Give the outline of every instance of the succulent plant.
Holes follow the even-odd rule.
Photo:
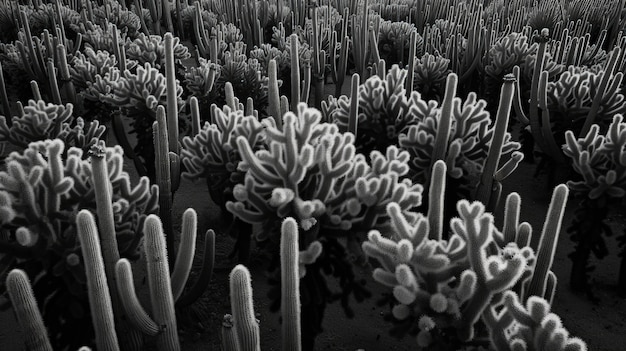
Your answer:
[[[314,240],[319,240],[323,246],[323,253],[314,265],[310,268],[302,283],[311,294],[303,297],[303,318],[315,318],[303,334],[303,344],[312,343],[321,325],[325,301],[341,298],[342,304],[348,313],[352,313],[348,306],[348,298],[352,293],[358,301],[368,295],[355,279],[350,263],[346,260],[347,248],[336,239],[345,236],[350,245],[358,242],[361,235],[371,228],[387,230],[388,220],[384,212],[385,204],[398,198],[403,210],[408,210],[420,202],[421,186],[403,178],[407,173],[408,154],[390,146],[384,154],[375,150],[371,155],[371,163],[367,162],[363,155],[355,155],[354,136],[349,133],[341,133],[335,124],[320,123],[321,113],[301,103],[298,107],[298,116],[290,112],[283,116],[282,127],[277,127],[272,117],[264,120],[267,136],[267,149],[254,152],[244,136],[237,137],[238,150],[242,160],[237,168],[246,172],[244,182],[235,186],[233,193],[236,201],[226,203],[227,209],[245,222],[259,224],[264,229],[256,234],[257,241],[270,255],[270,271],[275,271],[277,262],[276,251],[279,242],[278,227],[283,218],[290,216],[297,221],[306,239],[302,240],[304,248]],[[336,295],[327,288],[323,272],[330,272],[340,280],[341,293]],[[273,307],[277,308],[275,295]]]
[[[135,13],[127,9],[117,2],[113,1],[105,1],[102,5],[93,9],[95,23],[106,28],[110,24],[114,24],[121,32],[125,36],[132,39],[136,37],[141,28],[141,20]]]
[[[446,78],[451,71],[449,68],[450,60],[440,55],[432,55],[427,53],[416,60],[414,71],[415,71],[413,82],[414,90],[418,91],[425,101],[434,100],[441,102],[443,98],[443,94],[445,87]]]
[[[583,179],[567,182],[569,186],[580,201],[574,218],[569,229],[572,241],[576,244],[574,252],[570,254],[573,264],[570,279],[570,285],[574,290],[587,292],[593,297],[592,287],[588,275],[593,269],[590,263],[590,257],[592,253],[600,260],[609,254],[609,248],[604,238],[611,236],[613,232],[607,221],[610,209],[618,206],[626,194],[626,165],[624,161],[624,146],[626,142],[626,126],[621,115],[615,115],[605,135],[601,134],[599,125],[593,125],[588,134],[580,138],[576,138],[571,130],[566,132],[566,144],[562,147],[565,154],[571,161],[574,169]],[[626,269],[621,269],[619,275],[619,287],[622,294],[626,290]],[[621,250],[620,256],[624,262],[626,255],[626,233],[619,238]]]
[[[165,70],[165,47],[163,37],[156,35],[147,35],[140,33],[135,40],[126,42],[126,53],[128,58],[135,60],[141,65],[148,63],[153,67],[162,72]],[[174,58],[176,63],[180,65],[182,61],[192,57],[186,46],[183,45],[178,37],[173,37]]]
[[[137,142],[133,150],[140,157],[142,162],[151,178],[154,176],[154,151],[152,126],[156,118],[156,111],[158,106],[167,104],[166,77],[157,69],[152,67],[147,61],[143,66],[137,66],[136,74],[126,69],[123,78],[116,82],[110,95],[102,95],[100,99],[122,108],[122,113],[131,120],[132,132],[137,135]],[[176,93],[178,109],[182,109],[184,102],[181,97],[183,90],[176,80]]]
[[[227,106],[220,108],[213,106],[211,116],[211,123],[206,122],[200,132],[192,138],[187,136],[183,140],[183,148],[181,154],[181,161],[187,170],[183,173],[183,177],[194,180],[205,179],[215,203],[221,206],[225,206],[227,200],[233,200],[232,191],[236,184],[242,184],[244,179],[244,172],[238,170],[238,164],[242,161],[238,150],[237,141],[239,136],[244,136],[254,152],[265,147],[265,137],[264,128],[260,121],[254,116],[245,116],[242,110],[232,110]]]
[[[36,10],[29,14],[29,25],[31,26],[33,35],[37,36],[45,30],[54,33],[58,25],[58,20],[56,7],[57,5],[53,3],[48,3],[41,6]],[[61,17],[63,23],[63,27],[70,38],[75,38],[76,33],[72,33],[74,27],[82,21],[79,13],[66,6],[58,4]]]
[[[407,71],[395,64],[383,78],[377,75],[371,77],[358,87],[358,116],[356,138],[355,144],[358,152],[367,155],[374,150],[382,151],[391,145],[398,145],[398,138],[401,133],[406,133],[409,127],[417,123],[418,119],[406,96],[405,83]],[[342,96],[338,99],[331,97],[323,105],[324,119],[338,125],[341,130],[347,131],[350,119],[350,109],[351,99],[346,96]]]
[[[89,310],[85,288],[85,276],[75,224],[76,214],[82,209],[89,209],[95,212],[96,202],[91,176],[92,169],[89,161],[85,159],[83,150],[73,147],[66,151],[63,141],[56,139],[31,143],[25,151],[12,153],[6,158],[7,170],[0,173],[2,206],[2,230],[1,253],[2,271],[8,272],[8,268],[20,268],[27,272],[31,278],[35,295],[42,304],[40,308],[52,335],[54,348],[63,349],[67,347],[74,349],[90,340],[93,334],[90,324]],[[147,178],[142,178],[137,185],[132,186],[128,174],[123,171],[123,155],[120,147],[106,149],[106,159],[112,184],[113,206],[118,245],[121,256],[137,260],[143,222],[148,214],[156,212],[158,195],[155,187],[151,187]],[[1,278],[0,290],[5,294],[4,277]]]
[[[550,113],[550,119],[552,126],[552,130],[558,145],[565,144],[564,133],[568,130],[578,133],[582,130],[588,116],[593,107],[593,101],[599,90],[605,72],[570,66],[556,81],[547,83],[547,107]],[[604,130],[611,121],[614,115],[620,113],[626,113],[626,102],[620,87],[624,75],[619,72],[611,77],[601,99],[594,116],[594,122]]]
[[[395,22],[386,20],[380,22],[378,36],[378,49],[381,59],[384,59],[389,67],[395,64],[399,64],[402,62],[405,66],[408,62],[409,51],[410,43],[410,35],[412,31],[417,31],[414,25],[407,22]],[[421,52],[417,51],[415,56],[422,56]],[[418,41],[422,40],[421,34],[418,37]],[[418,50],[423,46],[418,44],[417,48]]]
[[[105,128],[99,124],[97,120],[90,122],[87,128],[85,122],[81,117],[75,118],[73,114],[73,108],[71,104],[64,105],[47,104],[43,101],[30,100],[27,106],[23,108],[24,115],[12,117],[10,127],[5,117],[0,115],[0,143],[12,145],[24,149],[32,142],[50,139],[61,139],[67,147],[73,146],[81,149],[85,152],[103,136]]]
[[[391,333],[398,336],[416,335],[418,350],[456,350],[470,343],[476,347],[491,347],[499,350],[514,349],[514,345],[534,345],[538,350],[549,345],[558,350],[573,349],[586,351],[586,344],[577,338],[572,338],[562,326],[557,316],[549,314],[551,300],[555,291],[555,277],[550,271],[567,196],[567,188],[562,185],[556,188],[536,253],[529,245],[532,231],[528,224],[519,224],[519,197],[508,196],[505,222],[509,226],[501,232],[494,225],[494,217],[488,213],[480,202],[459,201],[457,205],[459,217],[451,220],[448,239],[442,239],[440,227],[431,225],[433,217],[442,217],[443,207],[430,208],[427,216],[413,213],[410,217],[403,214],[400,205],[389,203],[387,209],[394,230],[386,234],[373,230],[368,235],[368,241],[363,243],[363,249],[367,255],[377,260],[379,265],[373,272],[373,279],[391,289],[388,299],[392,312],[385,318],[395,323]],[[445,163],[439,160],[433,168],[431,190],[445,191]],[[538,305],[542,311],[529,320],[519,302],[525,299],[528,307]],[[518,205],[514,210],[511,201],[517,201]]]

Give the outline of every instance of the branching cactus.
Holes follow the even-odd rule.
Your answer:
[[[515,170],[523,155],[517,151],[520,147],[519,143],[511,140],[511,135],[506,130],[512,95],[512,81],[505,82],[497,118],[492,121],[484,100],[478,98],[476,94],[471,91],[464,101],[455,96],[455,75],[451,74],[448,79],[444,101],[440,107],[433,101],[426,103],[417,92],[411,93],[409,100],[409,113],[413,114],[418,122],[406,128],[406,132],[400,134],[398,140],[399,146],[411,154],[410,175],[415,182],[426,184],[430,182],[431,165],[439,159],[446,161],[449,187],[446,209],[446,217],[452,216],[457,199],[464,198],[492,198],[496,204],[500,192],[492,192],[492,184],[496,185]]]
[[[96,212],[95,190],[91,176],[93,168],[81,149],[71,148],[66,151],[60,139],[32,143],[22,152],[13,152],[6,158],[7,170],[0,173],[2,208],[2,239],[1,243],[2,267],[24,269],[31,278],[36,297],[43,303],[41,309],[54,338],[51,342],[58,348],[69,346],[73,348],[86,343],[94,335],[90,326],[85,287],[86,281],[74,220],[79,210],[86,209]],[[137,185],[132,186],[128,175],[123,170],[123,157],[120,147],[106,149],[104,154],[111,183],[113,212],[117,244],[121,256],[133,260],[138,258],[138,248],[141,238],[140,230],[147,214],[156,213],[158,195],[155,186],[151,187],[147,178],[142,178]],[[46,297],[51,294],[50,287],[54,287],[51,299]],[[2,294],[6,293],[5,286],[1,285]]]
[[[141,32],[134,41],[126,41],[126,51],[128,58],[137,61],[141,65],[148,63],[153,67],[158,69],[161,73],[165,74],[165,68],[166,64],[165,59],[165,45],[163,37],[160,35],[145,35]],[[182,61],[191,57],[188,49],[181,43],[179,37],[173,37],[173,53],[176,63],[180,65]]]
[[[196,181],[204,178],[214,202],[225,209],[226,199],[232,199],[232,193],[234,185],[243,183],[244,173],[238,170],[238,165],[241,160],[238,149],[237,140],[239,136],[243,136],[254,152],[265,147],[265,135],[264,128],[260,121],[253,116],[246,116],[243,110],[232,110],[228,105],[220,109],[214,104],[211,109],[211,122],[206,122],[198,134],[192,137],[184,137],[183,142],[183,148],[181,154],[181,160],[185,166],[183,177]]]
[[[297,115],[290,112],[284,115],[282,128],[277,128],[272,118],[264,120],[267,136],[267,149],[254,152],[244,136],[238,136],[237,143],[242,162],[238,164],[238,169],[246,172],[244,182],[235,186],[233,195],[237,201],[226,203],[227,209],[246,222],[260,225],[262,229],[255,234],[256,239],[273,257],[269,270],[276,270],[279,237],[277,228],[281,220],[289,215],[295,219],[303,230],[300,235],[303,248],[318,238],[324,247],[324,253],[305,278],[306,291],[312,294],[303,307],[303,314],[312,313],[316,303],[323,307],[330,297],[322,270],[328,269],[336,276],[341,278],[342,303],[349,314],[348,296],[353,293],[358,300],[365,297],[363,289],[355,279],[344,246],[336,239],[340,237],[348,238],[348,247],[361,240],[360,236],[373,227],[387,231],[388,221],[384,209],[386,204],[397,199],[404,212],[420,204],[422,187],[403,178],[409,170],[406,164],[409,155],[393,147],[388,148],[385,155],[377,151],[371,153],[371,166],[362,155],[355,155],[354,139],[351,133],[340,133],[335,124],[320,123],[321,113],[301,103]],[[305,330],[302,336],[312,343],[316,331]],[[315,327],[319,326],[322,320],[315,320]]]
[[[571,159],[574,170],[582,176],[581,180],[568,182],[568,184],[574,193],[580,200],[575,217],[569,229],[572,239],[576,244],[575,250],[570,256],[573,262],[570,280],[571,287],[575,290],[591,293],[588,274],[591,270],[589,259],[592,253],[599,259],[604,258],[609,252],[604,237],[612,235],[611,229],[606,221],[611,208],[617,206],[626,194],[626,167],[624,149],[626,142],[626,126],[621,115],[616,114],[605,135],[601,134],[599,125],[593,125],[587,135],[577,139],[571,130],[566,133],[566,143],[563,147],[564,154]],[[626,293],[626,235],[621,235],[620,240],[622,262],[619,277],[620,293]]]
[[[23,115],[11,117],[11,125],[6,124],[8,116],[0,116],[0,141],[5,145],[10,144],[21,149],[27,148],[31,142],[42,141],[48,139],[61,139],[67,147],[74,146],[86,151],[103,135],[105,129],[97,120],[90,122],[87,127],[81,116],[75,119],[73,115],[73,104],[64,105],[48,104],[41,100],[37,101],[31,100],[23,109]]]
[[[558,236],[567,193],[565,185],[556,189],[536,254],[529,244],[532,230],[527,223],[519,224],[519,200],[514,195],[507,200],[506,231],[501,232],[494,225],[494,219],[479,202],[459,201],[457,206],[459,217],[450,221],[450,239],[444,240],[434,231],[432,216],[440,216],[444,208],[429,209],[428,217],[416,213],[418,219],[412,225],[396,203],[390,203],[387,208],[394,231],[386,235],[374,230],[369,233],[367,242],[362,243],[365,253],[378,261],[379,265],[373,272],[374,280],[392,289],[389,299],[392,309],[389,318],[396,326],[391,330],[395,335],[416,334],[418,347],[425,350],[455,350],[470,342],[474,345],[495,346],[499,350],[516,350],[511,347],[502,348],[503,342],[495,342],[496,337],[512,343],[514,338],[528,336],[523,332],[513,338],[505,331],[520,325],[537,328],[537,324],[524,320],[517,324],[511,316],[498,314],[503,304],[503,295],[522,289],[522,300],[535,301],[528,295],[539,289],[541,299],[551,300],[554,293],[555,278],[549,273],[555,251],[554,244]],[[437,161],[432,173],[445,172],[445,163]],[[445,184],[431,185],[431,190],[444,191]],[[552,331],[562,329],[561,324],[554,326],[540,326]],[[434,182],[446,182],[443,178],[432,177]],[[541,282],[541,288],[533,288],[534,282]],[[514,293],[513,301],[521,301]],[[538,343],[553,337],[548,335]],[[485,313],[491,313],[489,318],[485,319]],[[543,320],[548,311],[538,319]]]
[[[383,78],[377,75],[368,78],[358,89],[357,138],[355,142],[358,152],[367,155],[374,150],[384,151],[389,145],[398,145],[398,138],[401,133],[406,133],[409,126],[417,123],[417,117],[411,107],[410,103],[406,97],[405,84],[407,72],[395,64]],[[329,97],[328,101],[321,104],[325,120],[337,124],[341,131],[347,131],[350,124],[350,114],[351,98],[344,95],[339,98]]]
[[[151,179],[155,179],[155,158],[153,140],[152,126],[156,118],[156,110],[159,105],[166,105],[167,86],[166,77],[148,63],[138,67],[135,74],[126,69],[123,78],[116,83],[111,95],[101,97],[107,102],[121,107],[124,114],[132,119],[131,124],[133,132],[137,134],[137,142],[132,151],[124,150],[128,152],[135,152],[141,159],[138,169],[140,175],[148,175]],[[183,88],[176,84],[176,101],[179,110],[184,106],[184,102],[181,98]],[[116,134],[118,138],[125,138],[125,130],[117,131],[121,126],[121,122],[116,124]]]
[[[151,315],[149,315],[139,301],[135,291],[132,269],[127,259],[121,259],[116,263],[115,272],[117,287],[123,308],[132,326],[144,334],[155,338],[158,351],[180,350],[175,309],[175,302],[184,296],[183,291],[189,275],[195,253],[195,246],[197,226],[197,214],[191,207],[183,213],[181,241],[173,268],[170,273],[168,262],[168,256],[162,222],[157,215],[151,215],[147,217],[144,227],[144,252],[146,256],[147,273],[151,307]],[[214,232],[209,230],[207,240],[214,240]],[[205,252],[205,255],[213,255],[213,252]]]

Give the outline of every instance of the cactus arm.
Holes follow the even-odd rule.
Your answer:
[[[168,150],[177,154],[180,154],[178,138],[178,102],[175,72],[174,52],[173,43],[173,35],[167,32],[164,36],[165,62],[165,71],[167,91],[166,100],[166,112],[168,128]],[[178,17],[180,21],[180,13]]]
[[[172,202],[171,179],[171,165],[169,160],[168,141],[168,131],[166,122],[165,109],[162,105],[157,107],[156,120],[153,124],[155,158],[155,162],[157,183],[159,187],[159,215],[163,222],[163,226],[166,231],[165,233],[167,240],[167,247],[171,260],[170,265],[173,266],[173,258],[175,254],[175,239],[173,231],[172,217]]]
[[[282,324],[282,349],[297,351],[301,350],[300,291],[298,237],[298,229],[296,221],[292,218],[288,218],[283,221],[281,231],[281,245],[280,249],[281,255],[281,302]]]
[[[52,101],[56,104],[62,104],[62,102],[59,87],[54,65],[53,59],[48,59],[46,64],[47,72],[47,76],[49,80],[50,88],[52,97]]]
[[[546,292],[547,276],[551,268],[555,254],[566,204],[569,191],[566,185],[561,184],[555,188],[544,225],[537,250],[537,257],[532,277],[529,283],[525,296],[539,296],[543,297]]]
[[[115,329],[113,310],[101,250],[96,224],[92,214],[87,210],[81,210],[78,214],[76,218],[77,231],[81,246],[86,273],[90,308],[96,336],[96,342],[99,350],[108,351],[119,351],[118,341]]]
[[[210,229],[205,233],[205,245],[203,251],[202,269],[194,285],[181,295],[176,302],[177,306],[188,306],[194,302],[205,292],[206,288],[210,282],[212,276],[215,258],[215,232]]]
[[[5,117],[7,119],[11,117],[10,103],[9,102],[4,76],[2,65],[0,63],[0,101],[2,104],[3,113]]]
[[[280,96],[278,84],[277,71],[277,63],[273,58],[268,65],[268,109],[269,115],[273,117],[279,129],[282,128],[282,116],[280,110]]]
[[[407,59],[407,77],[405,81],[405,89],[406,97],[409,98],[414,88],[413,84],[414,84],[416,53],[416,44],[418,32],[414,30],[410,35],[410,40],[409,55]]]
[[[222,341],[221,343],[223,351],[241,351],[238,341],[237,337],[236,330],[234,326],[233,316],[229,314],[225,314],[223,320],[221,330]]]
[[[447,170],[446,163],[442,160],[437,160],[433,167],[428,196],[429,205],[428,208],[428,219],[430,231],[429,238],[431,239],[440,241],[443,236],[444,206],[445,193]]]
[[[149,215],[146,219],[144,225],[144,246],[146,258],[147,272],[153,316],[156,323],[161,326],[163,332],[158,335],[156,341],[160,351],[176,351],[180,350],[174,303],[171,287],[170,276],[168,262],[168,256],[162,223],[159,217],[155,215]]]
[[[514,77],[507,75],[504,80],[504,83],[501,89],[499,105],[496,117],[494,130],[490,141],[488,155],[483,166],[480,182],[476,194],[476,199],[487,205],[491,201],[497,201],[498,199],[492,199],[493,191],[494,179],[500,160],[507,130],[509,118],[515,86]]]
[[[446,156],[451,130],[453,107],[453,101],[456,94],[456,90],[458,81],[458,77],[455,73],[450,73],[447,78],[445,91],[440,116],[438,123],[432,158],[433,165],[438,160],[444,160]]]
[[[299,44],[297,35],[293,34],[289,37],[290,41],[290,49],[291,71],[291,112],[297,113],[298,105],[300,101],[300,74],[299,51]]]
[[[197,226],[197,216],[196,211],[189,207],[183,214],[181,241],[179,246],[175,264],[171,277],[172,294],[175,302],[181,296],[189,275],[192,266],[194,254],[195,254]]]
[[[25,345],[27,350],[32,351],[52,351],[53,349],[49,340],[47,331],[44,324],[43,319],[38,309],[33,290],[28,278],[25,272],[19,269],[14,269],[9,272],[6,282],[6,288],[8,293],[19,324],[25,338]]]
[[[113,210],[112,189],[106,158],[106,150],[103,141],[93,146],[90,152],[90,157],[92,168],[91,174],[96,202],[97,215],[100,232],[100,239],[105,270],[108,280],[113,311],[116,317],[116,330],[120,336],[120,340],[124,348],[137,349],[141,348],[141,340],[139,335],[130,328],[126,328],[126,314],[122,308],[116,282],[115,265],[120,258],[116,236]]]
[[[510,193],[507,197],[505,205],[504,214],[504,225],[503,229],[504,243],[514,242],[518,232],[521,201],[519,194],[515,193]]]
[[[591,127],[596,121],[595,121],[598,110],[602,101],[611,77],[613,76],[618,60],[621,55],[621,48],[618,46],[615,47],[609,56],[609,60],[602,76],[602,80],[594,97],[583,127],[579,135],[581,137],[586,136]]]
[[[360,76],[356,73],[352,75],[351,84],[351,92],[348,128],[347,132],[353,133],[356,140],[358,126],[358,119],[359,115],[358,111],[359,103],[359,86]]]
[[[539,91],[539,84],[541,73],[544,69],[544,62],[547,43],[549,40],[549,30],[544,28],[541,33],[537,38],[539,45],[531,83],[530,107],[529,112],[529,122],[532,134],[536,143],[540,146],[541,150],[545,152],[549,151],[545,142],[544,136],[541,131],[538,108],[539,106],[539,93],[545,93],[545,91]]]
[[[259,326],[254,313],[252,290],[249,271],[244,265],[238,265],[231,271],[230,280],[231,309],[233,313],[234,325],[241,350],[252,351],[260,351]]]
[[[548,149],[544,149],[544,152],[548,153],[555,160],[561,163],[565,162],[562,152],[556,142],[552,128],[550,118],[550,112],[547,105],[547,89],[549,72],[545,71],[540,72],[539,85],[539,106],[542,111],[541,115],[542,121],[542,134],[544,138],[544,143]]]
[[[134,286],[132,269],[130,263],[127,259],[120,259],[117,263],[115,267],[116,280],[121,302],[128,319],[137,330],[149,336],[155,336],[160,332],[160,328],[149,316],[142,306],[137,297]]]

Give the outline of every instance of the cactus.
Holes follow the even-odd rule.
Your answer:
[[[43,100],[36,101],[30,100],[27,106],[23,108],[23,115],[12,117],[10,127],[7,123],[8,116],[0,116],[0,141],[5,145],[9,143],[23,149],[28,147],[31,142],[42,141],[48,139],[61,139],[67,147],[73,146],[87,151],[95,142],[101,138],[105,131],[104,126],[100,125],[98,121],[91,121],[87,127],[82,117],[73,117],[73,105],[46,104]]]
[[[570,254],[573,264],[570,279],[570,287],[577,291],[585,291],[594,299],[587,275],[591,270],[589,266],[589,258],[592,253],[600,259],[606,256],[609,252],[603,235],[609,236],[613,233],[606,220],[611,207],[616,206],[626,193],[626,187],[624,183],[623,146],[626,142],[624,135],[625,127],[622,115],[616,115],[605,134],[601,135],[599,125],[593,125],[585,136],[577,139],[572,131],[566,132],[566,143],[563,147],[564,154],[571,159],[574,170],[582,176],[581,180],[568,182],[568,185],[580,200],[576,212],[576,216],[572,222],[569,231],[572,239],[576,244],[575,251]],[[626,240],[626,236],[623,235],[618,239],[622,248],[622,264],[620,269],[618,286],[621,294],[626,292],[626,262],[624,251]]]
[[[81,245],[81,249],[85,265],[87,281],[87,287],[89,294],[89,301],[93,324],[96,335],[96,344],[99,350],[114,351],[119,350],[117,335],[115,331],[115,326],[112,303],[107,280],[98,231],[93,215],[88,210],[81,210],[76,217],[76,223],[78,235]]]
[[[86,209],[96,213],[100,194],[96,197],[93,178],[94,168],[81,149],[72,147],[66,150],[62,141],[57,139],[32,143],[23,152],[14,152],[7,157],[7,172],[2,172],[3,232],[2,240],[5,269],[17,267],[24,270],[32,277],[35,294],[42,305],[41,309],[51,333],[51,342],[55,348],[78,347],[93,338],[93,330],[90,325],[90,314],[75,311],[89,311],[88,304],[85,273],[76,231],[75,217],[80,210]],[[106,162],[108,171],[104,176],[112,183],[109,187],[111,196],[107,206],[112,206],[115,235],[120,256],[136,261],[139,255],[138,248],[141,238],[140,229],[147,214],[157,212],[157,188],[150,186],[147,178],[140,179],[136,186],[131,186],[129,176],[123,170],[123,156],[120,148],[105,148],[102,161]],[[71,326],[71,332],[63,332],[66,326]],[[50,292],[50,287],[54,287],[53,294],[45,299]],[[0,286],[4,294],[4,278]]]
[[[230,295],[233,320],[233,325],[237,339],[238,350],[260,351],[259,327],[258,322],[255,316],[252,297],[252,289],[249,270],[244,265],[237,265],[231,272],[229,277],[230,285]]]
[[[281,227],[281,303],[282,325],[282,350],[288,350],[301,351],[301,339],[300,286],[298,240],[298,230],[296,221],[290,218],[284,220]]]
[[[511,293],[520,282],[526,287],[523,300],[542,299],[544,295],[551,299],[555,282],[549,273],[554,252],[554,244],[558,235],[568,189],[562,185],[555,190],[555,196],[546,220],[537,259],[527,239],[515,240],[517,235],[503,233],[494,227],[493,216],[485,212],[484,206],[478,202],[459,201],[457,206],[460,217],[452,220],[450,224],[451,233],[449,239],[443,240],[433,233],[438,228],[429,226],[430,217],[438,211],[431,208],[427,218],[422,216],[412,225],[400,211],[397,204],[391,203],[386,207],[394,229],[389,235],[372,230],[363,246],[365,253],[379,262],[380,266],[374,270],[373,276],[376,281],[392,289],[393,303],[391,318],[397,326],[393,331],[400,336],[406,333],[417,334],[417,342],[420,349],[455,349],[472,341],[476,344],[486,346],[490,344],[500,350],[507,339],[506,331],[514,324],[514,319],[506,311],[496,314],[503,305],[501,296]],[[523,232],[528,225],[517,223],[519,216],[514,195],[507,200],[508,211],[505,219],[508,231]],[[490,338],[485,342],[483,329],[478,328],[482,321],[488,326]],[[433,171],[433,179],[440,170],[445,165],[443,161],[437,161]],[[585,345],[577,340],[571,343]],[[435,190],[442,191],[441,184]],[[538,293],[539,297],[527,295]],[[525,321],[520,321],[524,325],[530,325]],[[539,281],[539,288],[534,288]]]
[[[42,316],[39,311],[32,287],[27,275],[23,270],[13,269],[7,276],[6,286],[19,324],[22,329],[25,336],[25,345],[27,350],[38,351],[52,351],[53,349],[48,337],[48,333],[45,327]]]
[[[301,336],[300,279],[306,275],[305,265],[313,264],[321,254],[321,243],[317,241],[313,242],[305,251],[299,251],[299,232],[297,223],[294,218],[289,217],[282,222],[280,251],[281,291],[280,297],[282,328],[282,350],[299,350],[313,346],[311,345],[301,345]],[[259,350],[259,340],[258,321],[255,319],[249,270],[244,266],[239,264],[231,271],[230,278],[231,308],[234,313],[225,315],[222,325],[222,346],[224,350]]]

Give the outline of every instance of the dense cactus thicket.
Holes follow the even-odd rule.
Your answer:
[[[626,69],[626,7],[622,0],[384,0],[251,0],[62,0],[0,1],[0,287],[1,307],[16,315],[27,350],[182,350],[181,333],[192,309],[213,309],[225,318],[212,330],[224,350],[255,351],[261,348],[261,333],[250,279],[267,280],[269,310],[280,313],[282,350],[314,350],[330,305],[339,301],[346,318],[355,316],[355,302],[381,297],[390,334],[417,350],[587,350],[586,335],[572,336],[552,307],[558,282],[595,300],[590,256],[601,258],[613,253],[605,238],[614,232],[608,222],[612,211],[622,208],[626,192],[626,105],[623,74]],[[520,219],[521,195],[505,193],[503,185],[525,158],[536,166],[552,196],[541,233]],[[180,188],[205,183],[220,220],[198,229],[198,216],[208,216],[189,207],[178,221],[175,208],[190,202],[175,195]],[[569,194],[578,202],[568,233],[575,246],[570,277],[557,277],[553,268],[557,245],[568,238],[561,230]],[[213,279],[228,279],[231,309],[221,311],[202,296]],[[233,239],[231,273],[213,275],[216,241]],[[626,295],[626,230],[619,237],[621,268],[617,276],[619,293]],[[267,274],[253,277],[248,267],[253,256]],[[373,283],[388,289],[383,296],[371,296]],[[133,278],[136,272],[146,273],[146,285]],[[368,279],[360,279],[357,270],[368,269]]]

